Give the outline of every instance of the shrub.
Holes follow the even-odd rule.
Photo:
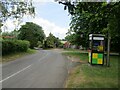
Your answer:
[[[23,40],[18,40],[14,42],[16,46],[16,51],[20,52],[24,52],[27,51],[30,45],[29,41]]]
[[[29,41],[21,40],[2,40],[2,54],[4,55],[16,52],[26,52],[28,49],[30,45]]]

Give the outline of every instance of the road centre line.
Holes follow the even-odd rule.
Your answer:
[[[1,84],[3,81],[5,81],[10,78],[14,76],[27,69],[31,67],[32,65],[32,64],[28,66],[17,72],[4,79],[0,81]]]
[[[40,61],[45,58],[45,57],[49,55],[48,53],[43,57],[38,60]]]

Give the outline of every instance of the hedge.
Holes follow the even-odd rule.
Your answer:
[[[4,55],[16,52],[26,52],[28,49],[30,45],[29,41],[23,40],[2,40],[2,55]]]

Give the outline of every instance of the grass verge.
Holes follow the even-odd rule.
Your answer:
[[[12,61],[23,56],[36,53],[36,50],[30,49],[28,49],[27,52],[18,52],[7,55],[1,57],[3,58],[1,60],[3,61],[0,61],[0,63],[4,63],[7,62]]]
[[[65,52],[62,54],[69,56],[79,58],[80,61],[85,61],[86,63],[81,64],[78,66],[72,69],[70,73],[67,81],[66,82],[66,86],[64,87],[69,88],[118,88],[118,60],[120,60],[120,57],[116,56],[110,56],[111,64],[111,66],[110,67],[102,66],[92,66],[87,63],[88,61],[88,55],[87,53],[83,53],[76,51],[72,52]]]

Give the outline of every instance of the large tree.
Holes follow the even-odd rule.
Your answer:
[[[45,37],[44,31],[43,31],[42,27],[34,23],[30,22],[26,22],[26,24],[24,25],[22,25],[21,29],[20,27],[18,38],[22,40],[26,40],[30,41],[30,47],[32,48],[36,46],[37,46],[38,41],[41,41],[43,44],[43,41]]]
[[[77,45],[83,44],[81,45],[86,46],[88,45],[88,35],[92,33],[96,33],[96,34],[100,33],[103,34],[103,32],[106,36],[106,38],[109,38],[108,41],[111,37],[111,44],[113,49],[117,50],[115,51],[120,51],[120,50],[116,49],[115,49],[116,45],[120,45],[120,21],[119,23],[120,19],[120,2],[108,2],[110,3],[104,2],[72,2],[72,0],[70,1],[63,1],[58,3],[65,5],[65,10],[67,6],[69,12],[71,15],[70,31],[74,33],[76,38],[74,40],[79,44]],[[80,43],[79,43],[82,37],[83,40],[84,38],[84,42]],[[68,33],[68,36],[73,35],[70,33]],[[86,42],[86,45],[85,44]]]

